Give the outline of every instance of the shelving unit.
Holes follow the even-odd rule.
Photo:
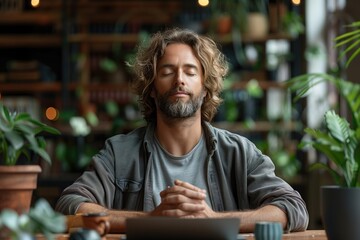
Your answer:
[[[0,17],[0,95],[4,102],[7,98],[14,99],[24,97],[37,103],[39,110],[37,118],[42,118],[41,114],[44,108],[50,105],[61,105],[61,91],[62,91],[60,66],[61,62],[61,55],[58,60],[50,56],[61,52],[61,31],[60,27],[61,19],[61,12],[57,11],[29,11],[20,9],[5,11],[3,8]],[[19,65],[13,69],[10,65]],[[51,98],[48,97],[51,93]]]
[[[184,23],[184,19],[197,26],[205,18],[209,18],[209,12],[204,12],[199,8],[189,7],[188,2],[179,0],[165,1],[148,1],[144,0],[124,1],[81,0],[75,1],[54,0],[50,1],[41,1],[41,5],[37,8],[30,8],[22,11],[0,14],[0,51],[5,53],[0,55],[0,94],[1,98],[21,96],[30,96],[39,100],[41,113],[49,106],[54,106],[61,112],[70,108],[80,115],[84,115],[90,111],[98,115],[100,119],[100,125],[92,127],[92,133],[100,135],[104,138],[112,134],[111,130],[114,117],[108,116],[104,109],[104,104],[108,101],[116,102],[120,108],[121,113],[115,118],[123,118],[123,128],[128,130],[139,125],[132,123],[140,119],[128,118],[124,112],[130,105],[131,111],[136,112],[134,105],[134,98],[129,92],[128,84],[131,79],[131,72],[127,71],[124,63],[142,39],[142,33],[151,33],[172,26],[190,26]],[[279,32],[271,32],[266,37],[254,39],[242,37],[242,45],[260,46],[264,52],[260,53],[261,67],[257,69],[239,65],[233,70],[242,73],[246,73],[238,77],[226,91],[234,95],[241,94],[247,94],[247,87],[250,80],[256,78],[259,88],[264,92],[263,96],[255,100],[250,96],[241,102],[237,101],[239,113],[243,111],[241,103],[254,104],[247,108],[261,110],[260,117],[254,118],[250,129],[246,121],[246,116],[239,117],[231,122],[227,121],[220,110],[214,125],[258,139],[266,140],[268,133],[281,128],[283,141],[288,143],[293,140],[292,149],[297,140],[293,138],[293,133],[301,131],[302,125],[298,116],[292,116],[282,119],[269,119],[266,114],[268,92],[275,90],[284,93],[284,101],[289,101],[288,93],[283,84],[275,80],[271,81],[267,78],[264,63],[266,59],[266,42],[271,41],[287,41],[290,45],[293,40],[289,35]],[[6,65],[16,56],[26,60],[35,60],[50,65],[50,69],[55,73],[56,77],[50,81],[41,80],[32,82],[18,81],[8,81]],[[214,36],[215,41],[222,45],[224,50],[231,55],[233,40],[230,35]],[[72,135],[68,124],[48,121],[48,123],[58,127],[67,135]],[[102,66],[105,60],[110,60],[110,68],[115,68],[114,72],[108,72]],[[289,63],[289,77],[293,74]],[[39,118],[46,121],[43,114]],[[25,51],[27,56],[22,56]]]

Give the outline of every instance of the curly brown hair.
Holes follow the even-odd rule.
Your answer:
[[[132,64],[135,76],[133,84],[133,90],[139,97],[138,101],[144,118],[148,123],[156,120],[156,107],[154,99],[150,96],[156,74],[157,65],[159,60],[164,54],[166,46],[173,43],[182,43],[190,46],[199,60],[201,64],[204,75],[204,88],[207,93],[204,99],[201,109],[202,120],[207,121],[211,121],[215,114],[219,105],[221,104],[222,100],[220,96],[223,86],[223,80],[228,71],[228,63],[224,55],[219,49],[216,43],[211,39],[205,36],[200,35],[192,31],[184,29],[175,28],[159,32],[154,34],[147,45],[141,45],[138,50],[137,56],[133,64]]]

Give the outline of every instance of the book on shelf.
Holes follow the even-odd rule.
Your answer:
[[[11,71],[6,73],[6,77],[7,81],[37,81],[41,80],[41,74],[39,70],[28,70],[26,71]]]
[[[41,80],[41,76],[40,65],[38,61],[34,60],[26,61],[13,60],[8,62],[7,63],[6,67],[7,65],[6,80],[9,81],[37,81]]]
[[[7,70],[10,71],[26,71],[30,70],[39,69],[39,62],[35,60],[24,61],[15,60],[7,62]]]

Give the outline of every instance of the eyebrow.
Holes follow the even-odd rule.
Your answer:
[[[199,70],[197,66],[194,64],[189,63],[184,65],[186,67],[184,68],[189,68],[196,69],[197,71]],[[160,69],[167,68],[172,68],[176,65],[172,64],[163,64],[159,66]]]

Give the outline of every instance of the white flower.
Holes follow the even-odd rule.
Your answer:
[[[89,126],[87,124],[84,118],[82,117],[72,117],[70,120],[70,126],[72,127],[73,133],[76,136],[85,136],[89,134],[91,130]]]

